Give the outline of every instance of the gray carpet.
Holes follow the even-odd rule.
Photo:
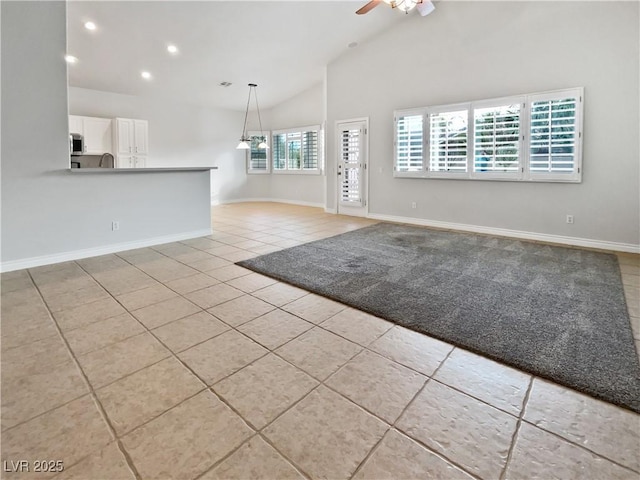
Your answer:
[[[617,258],[613,255],[472,234],[445,232],[410,226],[381,223],[366,228],[239,262],[242,266],[346,304],[612,403],[640,412],[640,370],[628,317]]]

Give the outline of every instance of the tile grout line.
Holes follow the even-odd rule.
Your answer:
[[[623,464],[618,461],[605,456],[603,454],[593,451],[582,445],[574,442],[568,439],[563,437],[556,433],[548,430],[532,423],[524,418],[522,422],[533,427],[541,430],[569,444],[578,448],[607,462],[612,463],[624,469],[632,472],[635,474],[640,475],[640,470],[636,470],[628,466]]]
[[[434,382],[444,386],[453,390],[459,393],[469,397],[486,405],[492,408],[510,416],[514,418],[519,418],[513,413],[508,411],[501,407],[499,407],[490,403],[486,400],[480,398],[468,392],[466,392],[458,387],[447,383],[441,380],[436,378],[431,378]],[[526,374],[533,380],[534,376],[530,374]]]
[[[526,400],[523,404],[523,406],[520,424],[525,423],[531,426],[549,434],[564,442],[565,442],[601,459],[614,464],[620,467],[640,475],[640,470],[636,470],[614,459],[607,457],[603,454],[591,450],[585,446],[575,442],[543,427],[535,424],[524,418],[526,406],[530,398],[530,392],[528,389]],[[537,379],[549,382],[548,380],[532,375],[531,376],[531,391],[533,388],[533,382]],[[617,408],[623,409],[622,407],[613,405]],[[518,427],[518,432],[520,429],[520,425]]]
[[[393,428],[391,425],[387,425],[387,429],[385,431],[374,445],[360,462],[349,478],[352,479],[362,470],[369,460],[379,448],[384,439],[387,435]]]
[[[499,476],[499,480],[505,480],[508,469],[513,456],[515,447],[518,437],[522,422],[525,414],[525,410],[533,387],[534,376],[531,376],[529,380],[529,384],[523,400],[519,415],[516,423],[516,427],[514,430],[510,444],[510,445],[505,463]]]
[[[442,453],[435,451],[431,447],[420,440],[414,437],[399,427],[397,423],[403,416],[410,407],[414,404],[417,399],[426,388],[428,384],[432,381],[439,383],[434,377],[458,347],[453,346],[453,347],[432,373],[427,379],[424,384],[408,403],[394,422],[393,421],[392,428],[403,434],[435,455],[458,469],[479,480],[481,480],[479,476],[471,472],[466,468]]]
[[[521,422],[540,430],[553,436],[560,440],[580,449],[607,462],[612,463],[626,470],[628,470],[640,476],[640,470],[636,470],[628,466],[623,464],[616,460],[610,458],[600,453],[591,450],[585,446],[568,439],[552,431],[546,429],[535,424],[524,418],[523,418]]]
[[[79,362],[75,354],[72,350],[67,340],[48,306],[45,301],[40,289],[33,278],[32,274],[28,270],[28,274],[36,289],[41,299],[45,304],[55,328],[66,347],[68,352],[72,358],[75,365],[87,388],[95,406],[107,426],[111,437],[115,441],[118,448],[123,455],[128,467],[134,475],[137,480],[141,480],[141,477],[127,451],[126,452],[122,443],[118,437],[114,428],[94,390]],[[78,464],[83,460],[99,450],[96,450],[72,465],[73,466]],[[101,451],[106,445],[100,448]]]
[[[249,443],[250,441],[258,436],[256,432],[252,432],[254,433],[250,436],[239,445],[238,448],[232,450],[208,467],[202,472],[196,475],[192,480],[198,480],[216,468],[223,463],[245,445]]]
[[[305,399],[309,397],[313,392],[319,389],[323,384],[319,382],[305,394],[298,399],[277,415],[261,428],[257,430],[257,434],[267,443],[283,457],[307,477],[311,479],[313,477],[306,472],[303,468],[285,454],[273,441],[268,437],[264,431],[275,423],[276,421],[282,417]]]
[[[312,479],[313,477],[308,473],[299,465],[290,458],[267,437],[261,429],[257,434],[260,438],[272,448],[297,470],[307,479]],[[288,411],[289,409],[285,410]]]

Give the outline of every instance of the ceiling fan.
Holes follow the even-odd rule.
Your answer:
[[[407,13],[415,7],[417,9],[421,16],[425,16],[434,11],[435,7],[431,1],[427,0],[372,0],[355,12],[357,13],[355,14],[362,15],[367,13],[381,3],[385,3],[389,5],[393,8],[397,8]]]

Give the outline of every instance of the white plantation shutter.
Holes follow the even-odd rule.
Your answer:
[[[340,150],[341,162],[344,167],[342,172],[341,185],[340,200],[342,204],[353,206],[362,206],[361,191],[361,181],[360,177],[361,171],[360,164],[361,142],[361,131],[357,128],[345,128],[340,133]]]
[[[396,171],[404,172],[421,171],[424,169],[424,130],[423,126],[424,114],[421,110],[420,112],[407,112],[405,113],[397,112],[395,121],[396,125],[395,129]]]
[[[315,131],[304,131],[302,137],[302,168],[306,170],[312,169],[313,170],[318,169],[319,161],[319,138],[318,131],[314,130]]]
[[[533,95],[529,97],[530,119],[529,136],[529,166],[531,177],[541,176],[557,178],[568,177],[575,177],[579,172],[579,165],[578,156],[580,144],[581,116],[581,104],[582,92],[578,89],[550,94]]]
[[[293,132],[287,134],[287,160],[288,158],[287,167],[290,170],[299,170],[301,167],[301,132]]]
[[[430,155],[429,170],[433,172],[467,172],[468,124],[468,109],[460,110],[429,113]]]
[[[273,170],[277,173],[320,173],[321,166],[322,162],[320,144],[322,140],[320,126],[309,126],[276,131],[273,132]]]
[[[272,152],[273,164],[273,170],[284,170],[286,167],[286,134],[278,134],[274,133],[273,136]]]
[[[474,109],[474,172],[479,173],[485,172],[490,173],[520,173],[520,123],[522,102],[516,99],[515,103],[484,107]]]

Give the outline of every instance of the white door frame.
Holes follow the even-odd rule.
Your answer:
[[[367,217],[369,213],[369,137],[369,117],[359,117],[335,121],[334,130],[336,134],[335,148],[336,154],[336,174],[335,178],[336,192],[336,210],[338,214]],[[341,156],[341,143],[340,124],[356,123],[357,122],[364,122],[364,129],[362,145],[362,150],[359,154],[363,160],[362,175],[364,186],[362,190],[363,199],[363,205],[360,207],[349,207],[341,204],[341,182],[342,178],[339,174],[340,170],[338,167],[342,161]]]

